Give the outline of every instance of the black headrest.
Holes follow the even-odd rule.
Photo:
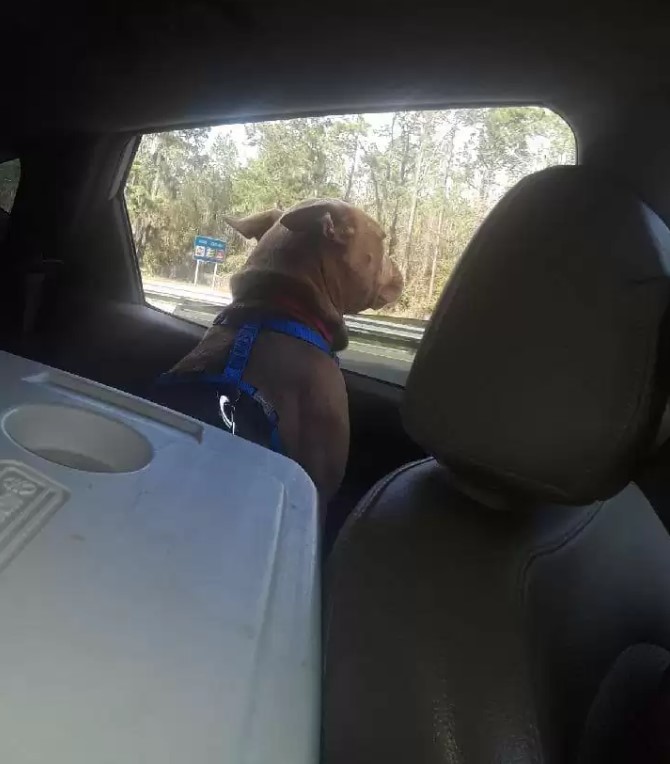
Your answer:
[[[447,285],[425,333],[408,381],[403,416],[408,433],[437,459],[484,487],[515,490],[540,498],[579,504],[612,495],[630,481],[632,471],[653,437],[667,397],[667,379],[658,358],[665,333],[661,329],[670,297],[670,232],[653,211],[627,189],[584,167],[561,167],[540,172],[523,180],[500,201],[476,234]]]

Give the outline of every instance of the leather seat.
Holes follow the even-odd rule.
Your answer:
[[[403,415],[407,431],[432,457],[399,469],[379,483],[356,509],[335,545],[325,575],[323,758],[327,764],[418,762],[523,762],[614,761],[609,735],[626,727],[626,687],[652,688],[670,664],[670,537],[641,492],[629,482],[654,437],[668,393],[666,314],[670,298],[670,230],[631,190],[585,168],[555,168],[527,178],[505,196],[477,233],[444,291],[419,350],[407,384]]]

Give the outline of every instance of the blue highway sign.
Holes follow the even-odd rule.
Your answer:
[[[198,261],[220,263],[226,260],[227,242],[223,240],[197,235],[194,240],[194,247],[193,258]]]

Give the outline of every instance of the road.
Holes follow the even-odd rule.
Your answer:
[[[145,295],[149,303],[172,314],[208,327],[220,309],[231,302],[230,295],[205,287],[155,279],[148,279],[143,282]],[[350,336],[355,343],[367,345],[386,351],[382,355],[388,355],[391,350],[404,350],[403,357],[410,351],[412,356],[423,335],[423,326],[395,319],[391,320],[364,315],[346,316],[346,322]]]

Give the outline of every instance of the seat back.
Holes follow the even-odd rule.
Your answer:
[[[656,650],[652,671],[660,675],[670,660],[670,539],[641,492],[629,482],[656,432],[667,393],[665,319],[670,297],[670,233],[656,215],[629,191],[583,168],[558,168],[527,178],[507,195],[478,232],[446,288],[428,328],[408,382],[403,416],[408,431],[434,458],[404,467],[377,485],[355,511],[335,547],[326,576],[324,725],[323,745],[325,762],[575,761],[593,738],[593,726],[607,722],[608,677],[641,670],[649,644]]]

